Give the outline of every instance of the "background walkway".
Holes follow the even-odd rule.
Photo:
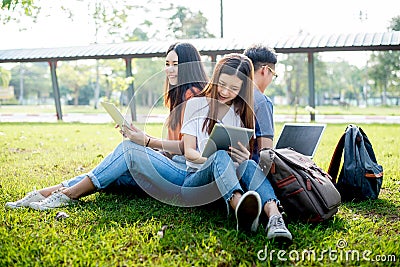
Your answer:
[[[360,115],[316,115],[316,122],[321,123],[377,123],[400,124],[400,116],[382,116]],[[16,113],[14,114],[0,114],[0,122],[57,122],[57,118],[55,114],[41,113],[43,114],[28,114]],[[97,114],[70,113],[66,114],[63,114],[63,122],[100,123],[112,123],[112,120],[107,113]],[[147,116],[142,114],[138,114],[137,117],[139,123],[164,123],[167,115],[155,115]],[[274,114],[275,122],[295,122],[295,118],[294,115],[284,115]],[[297,115],[297,122],[310,122],[310,115]]]

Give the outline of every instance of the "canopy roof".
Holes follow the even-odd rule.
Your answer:
[[[64,61],[86,59],[103,59],[124,58],[126,62],[126,76],[132,76],[132,72],[131,59],[136,58],[163,57],[171,41],[138,41],[133,42],[114,44],[96,44],[85,46],[46,48],[18,49],[0,50],[0,63],[15,62],[49,62],[57,115],[58,120],[62,120],[62,114],[59,89],[56,72],[57,61]],[[299,35],[292,37],[279,40],[259,40],[258,42],[273,48],[279,53],[308,53],[309,106],[315,107],[314,72],[313,54],[316,52],[333,51],[400,50],[400,31],[390,31],[392,32],[374,33],[340,34],[320,35]],[[223,39],[193,39],[189,40],[178,40],[192,43],[199,51],[203,55],[211,56],[212,60],[216,62],[216,56],[234,52],[242,53],[244,49],[251,45],[255,40],[242,41]],[[136,110],[134,101],[130,101],[131,107],[132,119],[136,121]],[[133,83],[128,87],[128,91],[133,99],[134,94]],[[311,120],[315,120],[315,115],[311,113]]]
[[[46,48],[18,49],[0,50],[0,63],[13,62],[30,62],[53,61],[87,59],[135,58],[156,57],[163,57],[167,48],[171,43],[171,41],[137,41],[114,44],[96,44],[84,46]],[[352,51],[375,50],[400,50],[400,31],[390,31],[392,32],[370,33],[344,34],[316,35],[299,35],[278,40],[268,40],[259,42],[274,48],[279,53],[310,53],[328,51]],[[223,39],[191,39],[189,40],[178,40],[190,42],[199,50],[202,55],[208,55],[212,56],[234,52],[241,52],[252,43],[250,40],[242,41]]]

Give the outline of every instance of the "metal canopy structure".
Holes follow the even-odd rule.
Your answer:
[[[393,32],[373,33],[341,34],[321,35],[301,35],[279,41],[275,44],[276,50],[282,53],[300,53],[338,51],[354,51],[377,50],[381,51],[388,50],[400,50],[400,31],[391,31]]]
[[[87,59],[106,59],[129,58],[141,58],[164,57],[167,49],[174,41],[137,41],[135,42],[108,44],[95,44],[86,46],[47,48],[23,49],[0,50],[0,63],[9,62],[37,62],[60,61],[65,61]],[[180,42],[190,42],[199,50],[202,55],[212,56],[234,52],[242,52],[244,48],[250,44],[246,42],[239,42],[234,40],[218,39],[191,39],[189,40],[176,40]]]
[[[172,42],[170,41],[138,41],[136,42],[114,44],[95,44],[86,46],[45,48],[0,50],[0,63],[21,62],[48,62],[51,70],[52,81],[58,120],[62,120],[62,115],[59,91],[56,72],[57,61],[66,61],[86,59],[110,59],[123,58],[126,63],[126,77],[132,76],[132,71],[131,60],[134,58],[140,58],[163,57],[167,48]],[[309,98],[309,105],[315,108],[314,69],[314,61],[313,54],[318,52],[339,51],[377,51],[400,50],[400,31],[390,31],[392,32],[368,33],[344,34],[310,35],[299,35],[278,40],[266,40],[256,42],[274,48],[277,53],[308,53]],[[211,61],[216,62],[216,56],[234,52],[242,53],[244,49],[256,41],[252,40],[242,41],[223,39],[192,39],[188,40],[176,40],[182,42],[190,42],[197,48],[202,55],[206,55],[211,57]],[[128,89],[131,95],[134,95],[132,83]],[[313,115],[311,115],[311,120],[314,120]],[[134,119],[137,116],[132,114]]]
[[[166,48],[173,42],[169,41],[139,41],[133,42],[114,44],[95,44],[86,46],[45,48],[21,49],[0,50],[0,63],[13,62],[36,62],[65,61],[85,59],[102,59],[135,58],[164,57]],[[341,34],[323,35],[299,35],[279,40],[268,40],[259,42],[275,49],[279,53],[309,53],[333,51],[397,50],[400,50],[400,31],[391,31],[393,32],[375,33]],[[241,41],[222,39],[190,39],[188,40],[178,40],[182,42],[186,41],[195,45],[202,55],[212,56],[234,52],[241,52],[253,42],[249,41]]]

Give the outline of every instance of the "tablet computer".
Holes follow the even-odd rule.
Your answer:
[[[238,148],[238,142],[241,142],[244,146],[248,145],[249,141],[254,134],[254,131],[255,130],[241,127],[228,126],[221,124],[215,124],[215,125],[212,131],[203,151],[202,156],[208,157],[218,150],[228,150],[230,146]]]
[[[104,108],[109,114],[115,122],[116,123],[121,127],[124,125],[128,126],[129,127],[130,125],[125,119],[124,117],[113,103],[107,102],[100,102],[101,104]]]

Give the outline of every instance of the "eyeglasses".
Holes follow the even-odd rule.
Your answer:
[[[275,79],[279,76],[278,75],[275,71],[276,70],[273,70],[270,66],[266,65],[262,65],[261,67],[265,67],[269,69],[268,70],[271,72]]]

